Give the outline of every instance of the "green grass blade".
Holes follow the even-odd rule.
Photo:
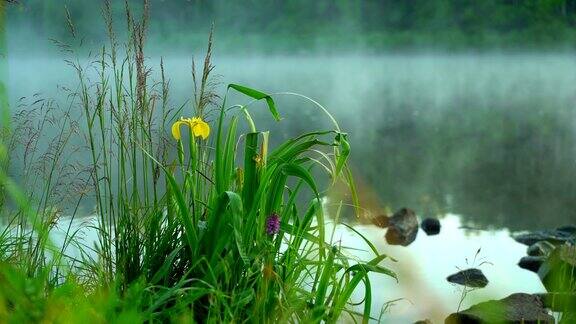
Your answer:
[[[228,87],[233,89],[237,91],[254,99],[259,100],[265,99],[267,103],[269,109],[276,121],[278,121],[281,119],[279,114],[277,111],[275,103],[271,96],[267,94],[260,91],[243,86],[235,84],[229,84]]]
[[[258,186],[257,161],[260,158],[258,152],[258,137],[259,133],[246,133],[245,145],[244,168],[244,184],[242,194],[242,196],[245,208],[249,211],[252,209],[252,206]]]
[[[319,194],[318,189],[314,180],[312,176],[309,171],[305,169],[301,166],[295,163],[289,163],[284,165],[282,169],[283,173],[289,176],[294,176],[304,180],[313,191],[317,199],[319,199]]]

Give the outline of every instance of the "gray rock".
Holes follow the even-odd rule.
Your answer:
[[[538,275],[548,292],[571,292],[576,284],[576,246],[564,245],[556,248],[549,256],[539,269]]]
[[[389,217],[387,221],[388,229],[385,237],[388,243],[392,245],[398,245],[407,246],[415,240],[418,232],[418,220],[415,213],[410,209],[406,208],[402,208],[391,217]]]
[[[555,248],[556,247],[552,244],[546,241],[540,241],[528,247],[527,251],[527,255],[532,256],[546,256],[550,254]]]
[[[546,260],[546,256],[527,256],[521,258],[518,264],[519,267],[533,272],[538,273],[538,271],[542,265]]]
[[[440,233],[441,225],[438,219],[434,218],[427,218],[422,221],[420,226],[425,233],[430,236],[431,235],[436,235]]]
[[[519,293],[513,294],[501,300],[493,300],[475,305],[468,309],[458,313],[454,313],[447,317],[445,321],[446,324],[477,323],[543,323],[555,323],[554,317],[549,314],[544,307],[539,297],[528,294]]]
[[[547,241],[555,245],[560,245],[565,243],[574,241],[575,235],[569,233],[565,231],[553,230],[542,230],[544,231],[526,232],[516,233],[511,236],[518,242],[522,244],[530,246],[538,242]]]
[[[483,288],[488,284],[488,280],[480,269],[472,268],[460,271],[447,277],[447,281],[453,283],[473,288]]]
[[[561,227],[560,227],[555,230],[561,232],[563,232],[572,235],[576,235],[576,226],[574,225],[566,225]]]

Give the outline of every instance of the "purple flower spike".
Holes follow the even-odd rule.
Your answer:
[[[274,235],[278,233],[280,228],[280,220],[279,216],[275,213],[273,213],[267,218],[266,223],[266,233],[269,235]]]

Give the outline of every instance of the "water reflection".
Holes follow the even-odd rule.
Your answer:
[[[471,109],[464,114],[455,115],[453,110],[433,123],[427,118],[400,117],[397,125],[382,125],[376,129],[377,136],[383,139],[380,144],[368,149],[364,156],[377,156],[389,151],[376,165],[371,165],[365,160],[360,160],[358,170],[369,179],[385,179],[374,184],[382,197],[386,197],[392,205],[410,204],[425,214],[441,214],[447,211],[463,215],[465,221],[486,228],[533,229],[558,226],[574,220],[576,167],[575,158],[574,115],[572,111],[564,111],[551,107],[540,109],[536,104],[486,109]]]

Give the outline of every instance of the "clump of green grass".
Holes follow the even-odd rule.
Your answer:
[[[258,129],[250,115],[267,111],[279,122],[281,118],[272,95],[237,84],[229,84],[221,98],[215,93],[211,75],[212,34],[201,73],[193,65],[194,95],[189,105],[173,108],[169,98],[169,82],[160,61],[161,81],[152,83],[144,54],[149,5],[144,0],[143,15],[137,19],[126,3],[126,22],[130,35],[121,51],[114,30],[110,2],[105,0],[104,13],[110,44],[102,47],[97,57],[87,63],[73,52],[68,60],[78,74],[79,90],[74,96],[83,113],[83,128],[91,161],[89,171],[96,204],[98,242],[95,257],[84,252],[82,259],[71,259],[61,250],[50,248],[49,239],[43,240],[39,250],[49,249],[56,260],[67,259],[81,268],[60,273],[60,280],[54,280],[53,269],[59,270],[59,262],[24,276],[19,270],[27,268],[20,264],[1,264],[0,291],[17,291],[12,295],[0,294],[0,319],[19,319],[26,314],[27,305],[39,305],[32,321],[39,319],[68,320],[99,312],[101,321],[124,318],[139,321],[193,320],[201,322],[336,322],[344,313],[369,321],[371,312],[371,287],[368,273],[373,272],[394,276],[392,272],[378,265],[385,258],[366,240],[375,257],[366,263],[349,258],[345,247],[335,245],[328,237],[320,199],[326,190],[318,187],[314,170],[319,169],[333,182],[346,182],[355,196],[351,173],[347,165],[350,148],[346,136],[326,109],[306,97],[333,121],[333,129],[315,131],[289,139],[275,147],[269,147],[270,132]],[[358,312],[348,302],[360,283],[364,283],[363,311]],[[229,91],[239,92],[250,100],[247,104],[228,105]],[[32,295],[18,291],[24,284],[36,287]],[[297,203],[301,197],[311,197],[305,210]],[[68,301],[79,306],[72,309],[57,309]],[[68,22],[72,35],[76,37],[72,20],[69,14]],[[48,238],[51,227],[39,229]]]

